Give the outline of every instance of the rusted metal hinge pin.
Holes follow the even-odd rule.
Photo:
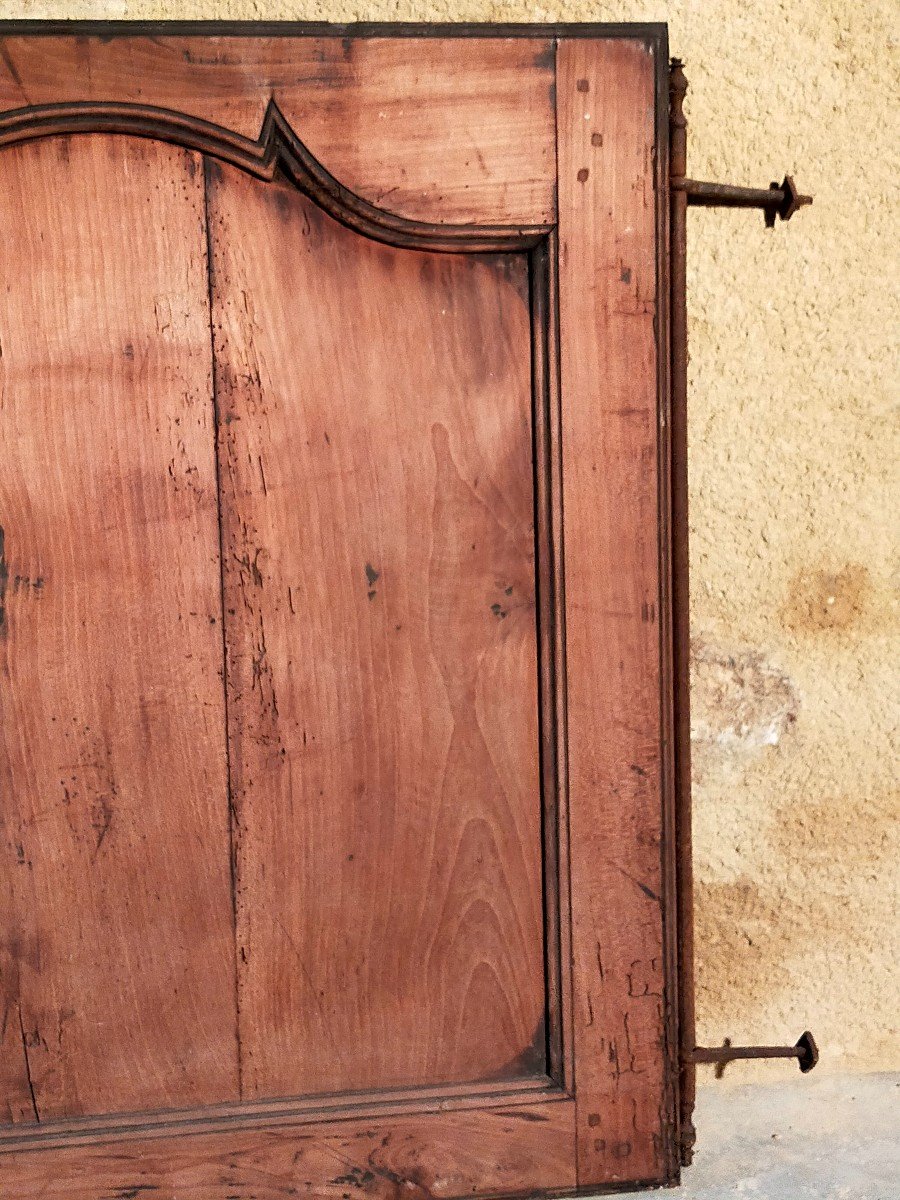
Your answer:
[[[681,60],[673,59],[671,64],[670,83],[670,188],[673,193],[684,193],[686,206],[752,208],[763,209],[766,227],[773,228],[777,217],[786,222],[802,207],[812,204],[812,196],[800,194],[791,175],[786,175],[781,184],[773,183],[767,188],[754,188],[696,180],[686,177],[686,120],[683,109],[687,85]]]
[[[681,178],[672,181],[672,188],[686,192],[688,206],[758,208],[763,210],[767,227],[773,227],[777,217],[784,221],[788,220],[802,207],[812,204],[812,196],[800,194],[791,175],[786,175],[781,184],[772,183],[768,189],[760,189]]]
[[[819,1058],[818,1049],[812,1034],[806,1030],[794,1046],[732,1046],[730,1039],[726,1039],[721,1047],[696,1047],[691,1054],[691,1061],[695,1063],[710,1063],[716,1066],[715,1076],[720,1079],[728,1063],[737,1060],[782,1058],[797,1058],[801,1073],[807,1073],[815,1067]]]

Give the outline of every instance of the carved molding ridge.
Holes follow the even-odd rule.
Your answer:
[[[330,216],[362,235],[393,246],[463,253],[517,251],[536,246],[553,228],[547,225],[461,225],[430,223],[405,218],[368,202],[335,179],[298,137],[273,98],[267,106],[258,138],[254,140],[203,119],[159,107],[116,102],[86,102],[42,105],[8,111],[0,116],[0,148],[47,137],[96,133],[128,135],[168,142],[229,163],[265,181],[271,181],[279,170]]]

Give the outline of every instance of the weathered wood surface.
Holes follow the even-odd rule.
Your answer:
[[[279,1200],[300,1197],[308,1200],[439,1200],[467,1196],[489,1196],[574,1187],[574,1103],[559,1100],[497,1110],[425,1114],[243,1133],[189,1133],[173,1138],[137,1139],[112,1145],[83,1146],[0,1155],[0,1194],[20,1200],[125,1200],[146,1195],[156,1200],[223,1200],[227,1197]]]
[[[233,947],[229,875],[218,547],[201,160],[177,149],[143,141],[98,137],[50,140],[5,151],[0,159],[0,237],[5,251],[0,296],[0,522],[4,529],[4,615],[0,635],[0,975],[1,1080],[6,1115],[14,1121],[235,1099],[237,1084]]]
[[[273,96],[299,136],[339,182],[375,204],[410,218],[447,223],[539,224],[555,219],[555,178],[552,40],[245,37],[7,37],[0,40],[0,111],[67,101],[121,101],[169,108],[213,122],[255,140],[268,100]]]
[[[655,322],[657,311],[653,85],[655,66],[652,51],[638,42],[595,42],[562,41],[558,57],[562,431],[565,530],[571,869],[572,873],[574,1005],[579,1186],[660,1179],[672,1165],[668,1156],[661,864],[662,801],[659,601],[657,364]]]
[[[233,789],[242,1073],[246,1097],[433,1083],[541,1072],[545,1065],[542,908],[527,261],[521,256],[475,257],[413,253],[366,242],[333,221],[287,184],[265,184],[212,163],[208,168],[223,518],[230,752]]]

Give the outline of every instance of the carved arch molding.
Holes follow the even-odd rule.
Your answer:
[[[254,141],[214,123],[171,110],[128,103],[102,103],[86,102],[40,105],[0,115],[0,148],[47,137],[101,133],[136,136],[182,146],[236,166],[262,180],[271,181],[280,169],[300,191],[315,201],[326,213],[360,234],[397,247],[467,253],[531,249],[553,229],[551,225],[518,226],[437,224],[409,219],[372,204],[342,185],[308,150],[271,97],[267,105],[259,135]]]

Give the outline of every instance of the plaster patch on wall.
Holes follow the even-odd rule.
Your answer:
[[[778,745],[796,717],[800,704],[799,694],[790,678],[756,651],[733,653],[701,639],[692,643],[691,737],[693,742],[717,745],[727,749],[751,751],[761,747]]]

